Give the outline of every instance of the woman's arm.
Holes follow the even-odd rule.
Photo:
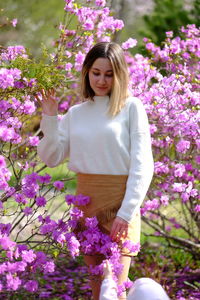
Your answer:
[[[129,222],[130,222],[140,207],[144,199],[147,192],[152,179],[154,166],[153,161],[151,146],[151,140],[148,120],[146,112],[142,103],[139,99],[135,98],[131,104],[130,111],[130,126],[131,156],[129,174],[126,187],[126,191],[121,207],[118,212],[117,216]]]
[[[37,98],[41,105],[43,111],[43,115],[40,126],[44,136],[41,140],[37,148],[38,154],[42,161],[43,161],[50,167],[54,167],[61,163],[69,154],[69,113],[65,114],[60,121],[57,115],[58,108],[58,104],[54,97],[54,93],[52,92],[46,93],[45,94],[43,90],[43,97],[42,102]]]

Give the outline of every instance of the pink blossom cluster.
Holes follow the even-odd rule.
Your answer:
[[[96,217],[90,218],[86,218],[84,223],[85,229],[80,231],[75,234],[76,228],[80,226],[79,222],[84,215],[82,211],[76,207],[70,208],[70,218],[67,223],[60,220],[57,222],[48,217],[44,219],[40,215],[39,219],[42,224],[40,227],[40,232],[45,235],[52,239],[62,246],[67,248],[73,258],[81,254],[90,255],[98,254],[103,256],[105,259],[109,259],[110,262],[113,266],[114,277],[117,281],[117,276],[122,270],[123,266],[119,262],[120,254],[120,250],[118,244],[112,241],[110,237],[100,231]],[[66,201],[69,205],[73,204],[74,205],[82,206],[88,204],[90,198],[83,195],[66,195]],[[122,245],[123,248],[127,248],[129,251],[134,253],[140,251],[140,244],[134,244],[130,241],[125,241]],[[101,265],[95,266],[89,266],[89,272],[94,275],[103,274],[103,270],[104,260]],[[123,286],[119,288],[119,294],[127,287],[125,283]]]
[[[126,55],[131,77],[130,88],[134,96],[140,97],[144,104],[149,117],[155,163],[155,174],[153,184],[154,188],[150,189],[148,194],[149,200],[146,201],[142,209],[142,214],[149,218],[155,218],[157,213],[161,210],[163,206],[171,206],[178,201],[185,203],[187,208],[192,217],[199,201],[199,192],[197,186],[200,175],[198,169],[199,161],[199,126],[200,116],[198,107],[200,103],[198,76],[200,67],[199,58],[200,31],[193,25],[188,25],[187,28],[181,28],[183,38],[177,37],[173,38],[173,33],[167,33],[167,38],[162,48],[155,45],[146,39],[146,46],[152,58],[147,58],[137,53],[133,58],[127,51]],[[151,215],[154,210],[156,215]],[[146,214],[149,210],[150,214]]]
[[[10,87],[14,87],[15,84],[17,84],[18,80],[21,79],[21,71],[15,68],[16,69],[12,69],[2,68],[0,70],[0,88],[2,89],[6,89]]]
[[[14,60],[19,56],[25,58],[29,57],[28,56],[26,53],[26,51],[24,47],[25,46],[19,45],[15,46],[8,46],[6,50],[4,51],[6,52],[1,53],[0,56],[0,61],[6,61],[8,62]]]
[[[6,163],[5,159],[1,154],[0,157],[0,190],[5,191],[9,189],[9,186],[8,181],[9,181],[12,174],[8,168],[6,167]],[[2,208],[1,205],[0,208]]]
[[[6,255],[4,259],[0,258],[0,291],[4,290],[11,291],[15,291],[19,289],[24,289],[30,292],[35,292],[38,288],[38,283],[35,279],[35,274],[39,271],[45,274],[54,271],[55,266],[53,261],[48,259],[44,252],[36,252],[32,250],[28,249],[27,245],[19,245],[11,240],[7,234],[3,234],[1,229],[0,236],[0,246],[1,252],[4,251]]]

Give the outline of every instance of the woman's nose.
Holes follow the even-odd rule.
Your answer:
[[[99,77],[99,82],[100,84],[104,84],[105,82],[105,76],[103,75]]]

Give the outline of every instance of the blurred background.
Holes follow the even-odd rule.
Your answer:
[[[118,33],[114,38],[116,42],[122,42],[126,40],[130,37],[134,38],[138,40],[138,45],[132,50],[134,54],[138,52],[143,53],[144,49],[142,43],[143,37],[151,38],[153,42],[159,46],[164,39],[166,31],[174,31],[174,35],[178,35],[178,28],[190,24],[195,24],[200,27],[200,0],[108,0],[107,4],[111,9],[115,17],[123,20],[125,25],[124,29]],[[35,57],[40,55],[40,48],[42,43],[51,48],[55,39],[58,38],[59,32],[58,26],[64,21],[64,0],[4,0],[0,0],[0,7],[1,11],[0,20],[1,27],[0,46],[17,45],[25,45]],[[19,19],[16,28],[2,25],[6,22],[6,16],[10,19]]]

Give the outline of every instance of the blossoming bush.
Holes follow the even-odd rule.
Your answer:
[[[37,158],[36,149],[40,135],[38,125],[41,112],[35,99],[35,94],[40,94],[41,89],[55,88],[61,114],[66,112],[71,105],[80,101],[77,90],[80,70],[86,53],[96,41],[110,41],[114,32],[123,28],[123,21],[115,19],[103,0],[77,2],[73,0],[65,0],[65,23],[59,25],[60,37],[55,43],[55,53],[49,53],[44,47],[41,61],[33,60],[23,46],[11,46],[1,51],[0,58],[1,65],[0,74],[0,141],[0,212],[1,216],[0,231],[0,289],[11,294],[18,290],[36,293],[39,287],[38,278],[39,274],[45,276],[55,271],[54,259],[62,254],[67,256],[69,251],[73,258],[81,252],[89,253],[100,252],[114,264],[116,276],[121,267],[118,263],[119,251],[116,245],[98,231],[97,220],[91,219],[86,220],[87,230],[76,238],[73,232],[78,220],[82,215],[80,211],[71,208],[71,204],[87,202],[88,197],[67,195],[65,200],[65,195],[71,193],[68,189],[72,175],[68,172],[59,182],[46,172],[46,166]],[[139,97],[143,102],[147,111],[151,125],[152,143],[155,161],[155,175],[146,200],[141,210],[145,222],[152,227],[154,236],[162,236],[169,246],[181,248],[189,252],[195,257],[199,257],[199,213],[200,209],[197,186],[199,178],[198,167],[200,160],[198,153],[200,143],[198,135],[199,73],[199,31],[194,25],[181,29],[181,37],[173,37],[173,33],[169,31],[161,49],[146,39],[145,43],[151,57],[147,57],[137,54],[133,57],[129,52],[129,48],[134,47],[137,42],[131,38],[122,44],[130,70],[130,90],[133,95]],[[63,198],[65,205],[63,215],[56,219],[49,213],[60,205],[55,202]],[[76,295],[71,286],[65,299],[73,299]],[[95,274],[102,272],[102,266],[89,270]],[[138,250],[138,245],[124,245],[134,251]]]

